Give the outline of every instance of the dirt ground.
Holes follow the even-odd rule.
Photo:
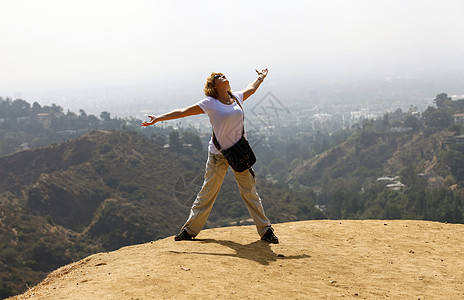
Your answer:
[[[464,299],[464,224],[450,224],[420,221],[373,220],[353,221],[320,220],[278,224],[273,225],[281,244],[268,244],[259,240],[254,226],[220,228],[201,231],[197,241],[175,242],[172,237],[145,244],[125,247],[113,252],[96,254],[61,268],[52,273],[42,282],[14,299],[341,299]]]

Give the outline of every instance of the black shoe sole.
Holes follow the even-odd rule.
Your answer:
[[[274,244],[279,244],[279,240],[274,240],[260,239],[263,241]]]
[[[185,229],[182,232],[175,236],[175,241],[190,240],[191,240],[194,238],[188,234],[188,231],[187,233]]]

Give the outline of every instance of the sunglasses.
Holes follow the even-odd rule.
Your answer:
[[[216,75],[215,74],[214,79],[216,79],[221,77],[224,75],[218,75],[220,74]]]

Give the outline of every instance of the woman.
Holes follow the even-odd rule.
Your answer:
[[[204,113],[208,115],[218,142],[221,148],[226,149],[234,145],[242,137],[243,123],[243,102],[254,94],[268,73],[268,68],[258,72],[258,77],[243,90],[238,92],[232,92],[227,78],[221,73],[212,73],[207,79],[204,90],[206,98],[191,106],[173,111],[159,116],[149,115],[150,122],[142,122],[142,126],[149,126],[161,121],[171,120]],[[215,146],[212,137],[208,149],[208,156],[203,185],[196,199],[192,205],[188,219],[182,228],[179,234],[175,236],[175,241],[186,240],[191,240],[198,235],[205,223],[218,194],[229,165],[226,159]],[[242,197],[254,221],[261,239],[270,243],[278,243],[278,239],[274,234],[269,220],[265,215],[261,200],[255,188],[256,180],[249,170],[241,172],[233,171]]]

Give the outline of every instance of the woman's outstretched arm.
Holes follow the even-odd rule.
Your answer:
[[[267,68],[260,71],[256,70],[256,71],[258,74],[258,78],[256,79],[251,83],[242,91],[243,95],[243,101],[244,101],[248,98],[253,94],[254,94],[268,73],[268,69]]]
[[[194,105],[180,109],[174,110],[165,114],[157,116],[153,115],[149,115],[150,121],[148,122],[142,122],[141,126],[149,126],[161,121],[165,121],[170,120],[182,118],[184,117],[196,115],[204,113],[202,109],[196,104],[194,104]]]

